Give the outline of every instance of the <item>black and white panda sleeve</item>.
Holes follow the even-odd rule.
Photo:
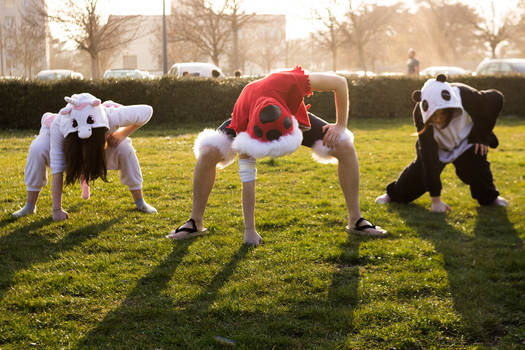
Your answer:
[[[495,89],[479,91],[467,85],[457,83],[456,85],[460,90],[463,106],[466,112],[471,116],[474,125],[471,132],[468,137],[469,143],[480,143],[494,148],[498,146],[498,141],[493,131],[496,121],[503,107],[504,97],[502,93]]]

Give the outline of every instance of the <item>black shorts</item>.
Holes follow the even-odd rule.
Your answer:
[[[310,121],[311,127],[309,130],[303,132],[303,138],[302,145],[311,148],[317,140],[322,140],[325,134],[321,128],[329,123],[311,113],[307,113]],[[236,135],[236,132],[228,127],[231,122],[231,118],[221,124],[217,129],[217,130],[225,133],[233,139]]]

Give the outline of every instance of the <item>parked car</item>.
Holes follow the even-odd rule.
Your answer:
[[[221,69],[215,65],[211,63],[193,62],[187,62],[183,63],[177,63],[172,66],[169,71],[168,75],[173,77],[180,78],[188,76],[189,77],[198,77],[213,78],[213,72],[215,71],[217,75],[217,78],[224,78],[224,75]]]
[[[464,69],[460,67],[454,66],[430,66],[420,71],[420,75],[427,76],[431,76],[435,77],[439,74],[454,75],[464,75],[469,73]]]
[[[525,74],[525,58],[501,58],[499,59],[484,59],[478,66],[475,72],[475,75],[507,74]]]
[[[0,76],[0,80],[21,80],[22,78],[17,76],[13,76],[9,75],[10,76]]]
[[[62,69],[53,69],[51,70],[43,70],[39,72],[36,76],[36,79],[46,81],[52,80],[73,79],[83,79],[83,75],[81,73],[70,70]]]
[[[103,76],[104,79],[151,79],[151,75],[148,72],[136,69],[110,69],[106,70]]]

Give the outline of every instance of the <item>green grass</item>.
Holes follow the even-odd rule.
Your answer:
[[[116,172],[110,172],[110,183],[94,182],[90,201],[81,200],[79,186],[68,187],[64,193],[64,205],[71,219],[57,223],[51,220],[50,184],[41,192],[37,214],[14,221],[9,216],[25,202],[23,175],[26,153],[33,135],[26,131],[0,131],[0,348],[145,349],[219,349],[228,347],[214,340],[215,335],[235,340],[237,349],[485,349],[514,349],[525,348],[525,119],[505,118],[498,122],[499,148],[488,152],[497,188],[510,202],[510,208],[480,207],[470,196],[469,188],[456,178],[452,165],[443,174],[443,200],[454,208],[448,215],[431,214],[428,194],[409,205],[378,206],[373,201],[414,157],[413,128],[407,120],[369,120],[349,122],[355,134],[361,172],[361,206],[364,215],[392,232],[387,239],[367,239],[344,233],[346,210],[338,184],[335,166],[315,164],[308,149],[301,147],[295,154],[272,161],[258,162],[256,222],[265,244],[256,248],[243,247],[240,184],[235,164],[219,172],[206,214],[210,235],[189,241],[171,242],[163,236],[186,219],[190,211],[194,159],[191,146],[200,124],[187,129],[148,129],[137,132],[132,139],[143,170],[145,198],[159,210],[158,216],[147,216],[134,211],[130,193],[121,185]]]

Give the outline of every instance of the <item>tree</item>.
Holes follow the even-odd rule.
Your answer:
[[[224,1],[216,10],[212,5],[212,0],[180,0],[178,4],[177,8],[173,8],[168,31],[168,40],[172,42],[186,43],[190,43],[206,56],[210,57],[214,64],[219,65],[221,56],[225,55],[231,32],[231,27],[226,13],[227,9],[228,1]]]
[[[447,64],[458,61],[460,57],[472,51],[479,43],[479,41],[474,33],[474,27],[481,20],[473,8],[467,5],[455,2],[449,2],[445,0],[419,0],[420,7],[417,13],[419,20],[417,24],[418,31],[422,36],[426,37],[431,44],[432,52],[441,64]]]
[[[336,17],[336,11],[334,7],[338,0],[329,0],[329,2],[322,12],[318,10],[314,10],[313,19],[319,21],[323,28],[312,33],[312,38],[321,49],[325,49],[329,51],[331,56],[332,68],[333,72],[337,70],[337,61],[338,51],[343,41],[342,34],[342,25]]]
[[[357,51],[358,59],[360,67],[366,72],[367,68],[366,51],[368,44],[376,40],[386,32],[391,25],[392,20],[395,16],[399,8],[399,5],[384,6],[375,4],[367,4],[361,1],[357,6],[355,1],[349,0],[348,2],[349,6],[346,15],[346,20],[342,27],[347,43]]]
[[[81,1],[67,0],[63,0],[60,10],[53,14],[47,14],[47,11],[39,11],[41,15],[46,17],[52,22],[59,24],[66,38],[72,41],[76,44],[78,49],[85,52],[89,55],[91,63],[91,74],[92,78],[100,78],[100,59],[102,54],[108,51],[116,49],[134,40],[139,26],[138,16],[112,16],[105,21],[98,8],[98,0],[85,0]]]
[[[12,70],[16,71],[21,70],[17,74],[30,78],[39,70],[43,69],[46,65],[45,57],[46,45],[46,23],[42,18],[32,11],[26,10],[31,7],[18,8],[20,21],[17,22],[14,16],[11,21],[5,23],[0,31],[5,40],[2,44],[2,50],[5,52],[6,62],[9,67],[9,74],[15,74]]]
[[[481,20],[473,24],[476,30],[476,34],[487,47],[489,48],[492,58],[497,58],[497,49],[505,42],[512,40],[517,28],[516,23],[520,22],[521,11],[516,11],[516,8],[511,9],[509,8],[500,15],[497,14],[495,1],[491,0],[490,3],[490,8],[488,11],[484,9],[478,9],[482,14]]]
[[[226,19],[230,22],[232,37],[232,45],[231,60],[230,65],[231,71],[241,68],[240,61],[241,57],[239,47],[239,33],[243,27],[250,22],[254,21],[255,14],[248,14],[241,10],[242,0],[225,0],[225,5]]]

